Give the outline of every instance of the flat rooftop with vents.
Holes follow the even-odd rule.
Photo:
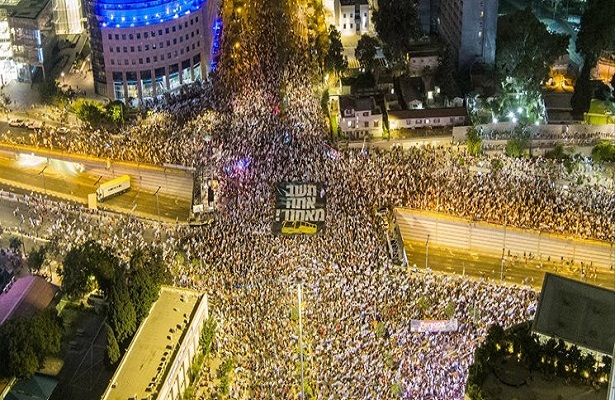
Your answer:
[[[103,396],[103,399],[115,400],[126,399],[171,399],[180,398],[188,382],[188,372],[192,359],[198,350],[198,343],[203,324],[208,314],[206,297],[194,290],[166,287],[162,287],[159,299],[153,305],[149,315],[141,324]]]

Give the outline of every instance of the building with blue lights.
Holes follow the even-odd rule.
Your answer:
[[[211,30],[216,13],[217,5],[215,0],[154,0],[148,1],[126,0],[86,0],[87,15],[91,40],[93,74],[96,92],[113,100],[119,100],[131,104],[137,104],[141,100],[177,90],[181,85],[205,78],[210,67],[212,44],[212,34]]]

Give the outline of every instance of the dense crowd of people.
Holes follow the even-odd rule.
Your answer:
[[[210,165],[220,183],[216,218],[211,224],[196,228],[183,225],[160,225],[50,201],[34,194],[19,200],[22,230],[51,237],[50,258],[61,260],[71,247],[94,238],[126,260],[134,248],[151,244],[162,248],[172,283],[208,292],[211,312],[218,321],[217,347],[220,358],[235,360],[230,398],[273,399],[301,398],[297,292],[300,283],[303,291],[303,333],[306,393],[320,399],[462,399],[474,351],[492,324],[513,325],[533,317],[538,293],[531,288],[409,270],[391,264],[375,209],[400,206],[445,212],[454,215],[611,241],[615,240],[615,201],[612,180],[595,181],[574,179],[566,190],[553,182],[574,176],[561,162],[544,159],[509,159],[499,155],[503,167],[490,173],[473,173],[470,167],[489,160],[472,157],[455,148],[421,147],[383,151],[370,149],[338,151],[327,142],[327,130],[318,97],[314,95],[310,57],[293,40],[294,23],[285,7],[245,2],[244,13],[251,23],[240,32],[240,46],[228,43],[212,82],[201,83],[182,94],[147,105],[156,112],[117,135],[102,131],[89,132],[85,141],[42,130],[32,139],[36,145],[111,158],[161,164]],[[275,236],[270,232],[275,183],[288,181],[321,182],[327,190],[326,232],[312,237]],[[422,333],[410,331],[411,319],[458,319],[457,331]],[[204,380],[197,393],[205,399],[209,388]]]

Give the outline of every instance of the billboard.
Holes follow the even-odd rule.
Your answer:
[[[276,235],[314,235],[324,232],[326,215],[326,195],[324,186],[320,183],[283,182],[276,184],[274,220],[272,224],[272,232]]]

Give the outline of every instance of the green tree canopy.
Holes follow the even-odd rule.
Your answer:
[[[109,325],[105,324],[106,338],[106,351],[105,355],[106,361],[109,366],[113,366],[120,360],[121,356],[121,352],[116,338],[112,328]]]
[[[141,322],[148,314],[152,304],[158,299],[159,293],[164,271],[164,266],[161,253],[159,249],[155,250],[148,248],[146,249],[138,249],[133,252],[130,261],[130,282],[129,291],[131,300],[135,310],[137,322]]]
[[[0,376],[8,377],[15,376],[19,378],[30,377],[41,367],[45,357],[57,353],[60,349],[63,331],[61,319],[57,315],[55,309],[51,308],[29,317],[24,317],[12,319],[0,326]]]
[[[545,26],[535,17],[530,8],[502,16],[498,19],[496,61],[496,67],[502,78],[511,77],[526,84],[526,89],[539,90],[541,82],[547,78],[552,64],[558,57],[566,53],[569,37],[565,35],[555,34],[550,34]]]
[[[109,306],[108,315],[109,324],[112,328],[116,336],[118,342],[125,346],[136,330],[137,326],[137,319],[135,309],[131,301],[128,287],[124,277],[119,277],[115,281],[110,290],[108,297]]]
[[[11,236],[9,239],[9,247],[13,252],[17,253],[21,253],[21,248],[22,250],[23,243],[22,239],[16,236]]]
[[[404,60],[414,41],[422,36],[422,31],[418,16],[417,0],[378,0],[378,9],[374,9],[372,16],[378,36],[385,46],[388,54],[392,56],[392,61],[396,62]]]
[[[442,53],[439,58],[439,63],[435,75],[435,82],[439,85],[443,94],[451,98],[462,95],[455,78],[456,69],[454,55],[448,46]]]
[[[47,250],[46,244],[37,248],[31,250],[28,255],[28,268],[32,271],[39,271],[44,263]]]
[[[334,25],[331,25],[328,32],[330,44],[324,62],[325,71],[334,72],[338,75],[341,75],[348,67],[348,63],[346,58],[343,53],[343,46],[341,40],[341,35]]]
[[[63,262],[62,278],[62,288],[68,297],[73,298],[79,298],[90,292],[94,287],[94,277],[103,291],[108,294],[111,285],[114,281],[117,268],[119,263],[117,259],[111,252],[110,248],[104,248],[94,241],[88,241],[82,245],[71,249],[66,255]]]
[[[615,162],[615,145],[608,141],[603,141],[592,148],[591,152],[593,159],[597,162]]]
[[[581,26],[576,39],[576,49],[583,55],[585,62],[591,68],[594,66],[600,55],[603,50],[612,49],[615,42],[615,0],[588,0],[585,9],[584,13],[581,18]]]
[[[374,57],[376,56],[377,50],[379,43],[377,39],[371,36],[365,34],[361,36],[355,49],[355,56],[361,66],[366,72],[371,71],[375,67],[376,63]]]
[[[482,153],[482,139],[475,126],[471,126],[467,128],[466,135],[466,143],[468,151],[472,156],[476,156]]]

